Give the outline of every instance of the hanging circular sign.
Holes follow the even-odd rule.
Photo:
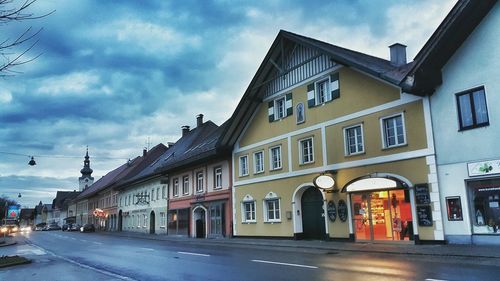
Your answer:
[[[327,210],[328,218],[329,218],[331,222],[335,222],[337,215],[337,211],[335,203],[333,201],[329,201],[327,205]]]
[[[330,190],[328,189],[333,189],[335,182],[333,178],[331,176],[327,175],[321,175],[314,178],[313,183],[316,187],[321,189],[325,189]]]
[[[345,222],[347,219],[348,214],[347,209],[347,205],[345,201],[341,199],[338,203],[338,213],[339,219],[343,222]]]

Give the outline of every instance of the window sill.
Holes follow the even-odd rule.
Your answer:
[[[161,229],[165,229],[167,227],[165,226],[160,226]]]
[[[220,187],[215,187],[212,189],[217,190],[223,189],[222,188],[222,186],[218,186]]]
[[[256,224],[256,221],[250,221],[248,222],[242,222],[242,224]]]
[[[270,169],[271,172],[278,171],[282,170],[284,168],[280,167],[278,168]]]
[[[314,162],[316,161],[309,161],[311,162],[299,163],[299,166],[306,166],[312,164],[316,163]]]
[[[382,151],[386,150],[390,150],[390,149],[403,147],[408,146],[408,143],[402,143],[404,144],[400,144],[387,147],[383,147],[382,150]]]
[[[247,177],[250,175],[248,174],[241,174],[243,175],[239,175],[239,177]]]
[[[363,152],[358,152],[349,154],[345,154],[344,157],[351,157],[355,156],[364,155],[365,153],[365,151],[361,151]]]
[[[490,125],[488,121],[487,123],[484,123],[476,125],[469,126],[467,127],[459,128],[458,132],[462,132],[478,128],[487,127]]]
[[[281,223],[281,220],[277,221],[265,221],[264,224],[274,224]]]
[[[265,172],[263,171],[258,171],[260,172],[255,172],[252,174],[257,175],[262,174]]]

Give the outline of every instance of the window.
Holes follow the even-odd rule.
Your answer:
[[[144,213],[143,218],[143,227],[147,227],[147,217]]]
[[[214,188],[222,188],[222,169],[221,167],[218,167],[214,168]]]
[[[254,172],[255,174],[264,172],[264,160],[263,151],[258,152],[254,153]]]
[[[242,156],[238,159],[241,161],[239,161],[240,165],[239,170],[239,174],[240,176],[244,176],[248,175],[248,155],[244,155],[246,156]]]
[[[272,170],[278,169],[282,168],[281,153],[281,146],[278,146],[270,148],[270,159],[271,165],[270,165]]]
[[[329,85],[329,81],[330,80],[327,79],[317,82],[316,87],[316,105],[318,105],[324,103],[326,100],[327,102],[327,94],[329,90],[328,83]]]
[[[364,152],[363,135],[363,129],[361,124],[353,126],[345,128],[344,127],[345,149],[345,154],[348,155],[352,155],[362,153]]]
[[[285,117],[286,116],[285,101],[285,97],[281,97],[283,98],[276,99],[274,108],[275,110],[275,115],[276,119],[280,119]]]
[[[184,195],[189,194],[189,178],[188,176],[184,176],[183,179],[183,193]]]
[[[154,202],[155,197],[155,193],[153,192],[155,192],[154,188],[152,189],[151,190],[151,200],[153,200]]]
[[[164,184],[162,187],[162,198],[166,198],[166,187]]]
[[[380,119],[382,120],[384,143],[384,147],[387,148],[406,144],[406,138],[405,133],[403,113],[402,113],[391,116]]]
[[[174,179],[173,180],[173,190],[172,192],[174,197],[177,197],[179,194],[179,180],[180,179],[176,178]]]
[[[122,197],[120,197],[119,202],[119,206],[122,207]]]
[[[140,215],[137,215],[137,227],[139,228],[141,226],[140,222],[141,218]]]
[[[314,161],[313,138],[306,138],[308,139],[300,140],[299,142],[300,156],[300,164],[305,164],[314,162]]]
[[[242,203],[243,209],[243,222],[255,222],[255,201],[246,201]]]
[[[165,212],[160,212],[160,226],[161,228],[165,228],[166,226],[166,216]]]
[[[197,175],[197,186],[196,188],[197,192],[203,192],[204,187],[203,184],[204,186],[204,181],[203,172],[198,172]]]
[[[465,130],[489,125],[489,121],[485,94],[484,87],[480,87],[460,93],[456,94],[458,108],[459,118],[459,122],[460,130]]]
[[[156,200],[159,200],[160,190],[159,186],[156,190]]]
[[[263,210],[264,220],[266,222],[281,222],[280,203],[280,199],[277,194],[273,192],[269,192],[265,197],[263,201],[263,206],[264,212]]]

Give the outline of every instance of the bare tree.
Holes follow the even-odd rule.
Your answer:
[[[17,66],[28,63],[38,58],[41,54],[36,55],[31,57],[27,57],[27,53],[39,42],[35,39],[42,30],[42,28],[35,30],[31,27],[30,27],[13,39],[9,38],[0,39],[0,77],[12,75],[19,73],[13,69]],[[30,12],[29,9],[37,0],[24,0],[20,1],[14,0],[0,0],[0,27],[15,22],[44,18],[55,11],[38,16]]]

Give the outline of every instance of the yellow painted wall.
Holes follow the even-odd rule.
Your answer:
[[[326,127],[328,164],[333,164],[387,155],[391,154],[412,151],[427,148],[427,142],[422,100],[414,102],[351,120],[341,123]],[[380,119],[387,116],[403,112],[404,118],[407,145],[390,148],[383,148],[382,137],[382,131],[380,123]],[[345,156],[345,144],[343,128],[358,124],[363,124],[363,131],[365,150],[364,154],[350,155]]]
[[[292,237],[294,234],[293,220],[286,219],[286,211],[292,211],[292,205],[293,195],[296,189],[301,185],[307,183],[312,183],[313,178],[319,174],[310,174],[306,175],[258,183],[254,183],[235,187],[235,202],[236,224],[235,228],[238,236],[265,236]],[[402,176],[406,178],[413,184],[422,183],[426,183],[429,170],[424,157],[413,159],[360,167],[339,170],[335,176],[336,185],[339,189],[343,188],[345,184],[354,179],[376,172],[385,173],[389,173]],[[267,194],[272,191],[276,193],[281,199],[281,212],[282,222],[272,224],[264,223],[263,212],[263,200]],[[241,203],[245,195],[250,194],[256,201],[256,223],[247,224],[242,222]],[[349,238],[348,221],[342,223],[338,217],[333,224],[328,219],[328,227],[330,238]],[[418,227],[420,239],[425,240],[434,240],[434,227]],[[339,192],[340,193],[325,193],[326,201],[333,200],[338,207],[338,202],[340,198],[346,201],[348,194]]]
[[[323,165],[322,148],[321,132],[318,128],[318,130],[309,131],[309,132],[291,137],[292,166],[293,171],[310,168],[319,167]],[[300,158],[300,152],[299,141],[305,139],[309,138],[312,137],[313,139],[314,163],[300,164],[299,160]]]
[[[259,108],[254,118],[246,131],[240,141],[240,147],[242,147],[267,139],[319,123],[395,100],[400,99],[400,92],[398,88],[394,87],[346,67],[339,69],[339,76],[340,98],[334,100],[323,105],[312,108],[307,108],[307,84],[299,86],[291,90],[294,109],[294,114],[278,121],[268,122],[268,102],[264,101]],[[305,107],[305,122],[301,124],[296,125],[295,106],[300,102],[304,103]]]
[[[283,139],[259,147],[234,154],[234,168],[235,176],[237,180],[246,180],[260,177],[267,176],[288,172],[289,168],[288,161],[288,139]],[[280,169],[270,170],[270,148],[274,147],[280,145],[281,145],[281,152],[282,168]],[[254,153],[260,151],[264,151],[264,172],[256,174],[254,172]],[[239,176],[240,166],[240,162],[239,158],[244,155],[248,155],[249,163],[249,175],[245,176]]]

